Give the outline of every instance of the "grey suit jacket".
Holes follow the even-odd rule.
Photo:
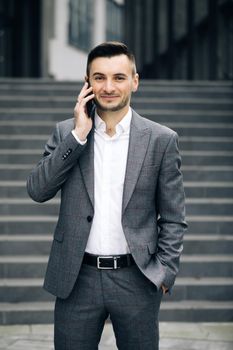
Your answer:
[[[159,288],[163,282],[169,289],[173,285],[178,271],[180,254],[182,250],[183,235],[186,229],[184,203],[184,194],[182,176],[180,169],[181,162],[178,149],[177,134],[169,128],[143,118],[133,111],[131,124],[129,146],[122,205],[122,226],[130,251],[142,273],[146,276]],[[44,202],[55,196],[57,192],[61,189],[61,201],[59,217],[56,227],[46,274],[44,286],[49,292],[61,298],[68,297],[78,276],[86,246],[94,214],[94,134],[93,129],[88,136],[88,141],[85,145],[81,145],[76,141],[71,132],[74,127],[74,120],[70,119],[57,124],[54,132],[46,144],[44,156],[28,177],[27,186],[28,192],[32,199],[39,202]]]

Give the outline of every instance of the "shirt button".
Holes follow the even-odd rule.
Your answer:
[[[93,217],[91,216],[87,216],[87,221],[90,222],[92,221]]]

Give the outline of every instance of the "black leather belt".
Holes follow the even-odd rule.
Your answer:
[[[117,269],[132,266],[130,265],[135,265],[135,262],[131,254],[119,255],[110,255],[112,256],[104,255],[100,256],[87,253],[84,254],[83,264],[85,264],[93,266],[99,269]]]

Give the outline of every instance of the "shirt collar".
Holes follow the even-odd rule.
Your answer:
[[[116,132],[117,134],[124,133],[128,133],[130,128],[130,125],[132,117],[132,111],[130,107],[129,108],[129,109],[125,116],[122,119],[116,126]],[[99,131],[105,132],[106,130],[106,125],[105,123],[100,117],[97,113],[97,111],[95,111],[95,129]]]

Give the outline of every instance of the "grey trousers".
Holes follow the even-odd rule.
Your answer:
[[[83,265],[81,269],[73,291],[67,299],[63,299],[57,298],[55,306],[55,329],[54,336],[55,350],[97,350],[101,337],[105,321],[109,316],[112,323],[118,349],[123,350],[159,350],[159,337],[158,316],[162,295],[162,290],[158,290],[140,271],[136,265],[115,270],[99,270],[93,266]]]

